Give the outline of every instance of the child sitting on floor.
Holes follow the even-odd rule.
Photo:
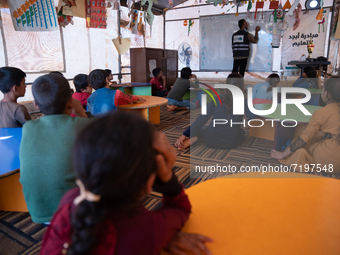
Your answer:
[[[325,172],[336,174],[340,177],[340,93],[340,77],[332,77],[326,81],[321,94],[322,99],[326,102],[326,106],[314,112],[307,126],[299,138],[294,141],[282,152],[272,150],[271,157],[279,160],[283,164],[291,166],[296,163],[297,169],[304,170],[305,165],[313,164],[316,171],[327,169]]]
[[[176,157],[176,152],[166,139],[165,135],[159,132],[141,117],[135,114],[119,112],[112,112],[102,117],[97,119],[79,134],[73,150],[73,160],[79,188],[72,189],[65,195],[60,203],[59,208],[45,234],[41,250],[41,255],[68,254],[105,254],[126,255],[135,254],[144,255],[159,254],[168,244],[181,228],[189,217],[191,206],[182,186],[178,181],[172,170]],[[151,191],[152,187],[159,192],[163,193],[164,198],[162,207],[154,211],[149,211],[141,205],[141,197]]]
[[[244,131],[241,125],[230,125],[231,121],[235,123],[242,122],[244,115],[233,115],[233,98],[230,90],[227,89],[221,90],[221,96],[222,106],[219,102],[216,106],[213,100],[208,104],[206,115],[199,115],[195,121],[191,125],[176,142],[175,145],[179,150],[185,149],[194,143],[200,138],[204,141],[205,145],[212,148],[221,149],[230,149],[236,147],[244,137]],[[243,77],[239,74],[233,73],[228,76],[226,83],[234,85],[238,87],[243,91],[244,89],[244,82]],[[215,119],[226,119],[229,123],[222,125],[218,125],[214,126],[213,120],[208,127],[203,126],[212,118]],[[246,115],[249,119],[255,117],[250,112],[247,106],[245,98],[244,102]],[[215,101],[218,101],[217,96]]]
[[[36,120],[28,121],[23,127],[19,154],[20,160],[20,181],[23,187],[23,191],[28,210],[34,223],[44,223],[49,222],[53,214],[56,210],[63,195],[69,190],[76,187],[75,178],[71,161],[71,151],[75,138],[79,131],[85,127],[91,120],[86,118],[86,113],[80,102],[72,98],[69,83],[63,76],[54,73],[42,76],[35,80],[32,86],[32,90],[35,106],[40,109],[44,116]],[[70,117],[71,112],[81,117]]]
[[[25,80],[26,74],[21,70],[17,68],[11,67],[2,67],[0,70],[0,91],[4,94],[4,98],[0,102],[0,128],[13,128],[22,127],[25,122],[31,119],[31,118],[26,107],[17,103],[17,99],[24,96],[26,89]]]
[[[262,104],[271,103],[272,101],[272,88],[277,86],[280,82],[280,78],[278,74],[273,73],[269,75],[264,83],[259,83],[254,86],[252,98],[253,98],[253,104]]]
[[[162,70],[160,68],[156,68],[154,69],[153,69],[152,73],[154,77],[152,78],[150,82],[152,85],[152,96],[157,96],[162,97],[167,95],[168,94],[168,90],[164,89],[166,88],[166,78],[163,74]]]
[[[132,102],[139,103],[145,102],[144,98],[133,95],[126,94],[119,90],[110,89],[110,86],[106,78],[106,71],[99,69],[94,69],[89,75],[88,80],[91,87],[96,90],[88,99],[87,110],[93,115],[97,115],[106,113],[112,110],[116,110],[118,105],[128,104]]]
[[[302,77],[300,77],[293,83],[292,87],[299,87],[309,89],[307,88],[315,89],[319,89],[319,87],[317,77],[317,73],[315,68],[310,66],[306,66],[303,70]]]
[[[178,110],[184,110],[197,108],[195,103],[188,100],[183,100],[183,98],[184,94],[188,91],[190,87],[197,88],[198,88],[198,83],[197,76],[193,74],[190,68],[186,67],[181,70],[181,77],[177,79],[175,83],[170,91],[167,96],[168,102],[168,103],[167,107],[169,111]],[[191,82],[192,81],[188,80],[192,78],[195,78],[195,83]]]
[[[80,102],[84,108],[85,110],[87,105],[87,100],[90,96],[92,93],[92,88],[88,83],[88,75],[84,74],[79,74],[74,77],[73,82],[76,89],[76,91],[73,95],[72,93],[72,97]],[[72,117],[76,117],[72,114],[71,115]]]

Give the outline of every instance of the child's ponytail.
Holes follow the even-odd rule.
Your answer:
[[[77,183],[81,189],[80,196],[75,199],[75,204],[79,203],[75,209],[71,211],[72,236],[70,247],[67,254],[72,255],[89,254],[92,248],[104,241],[103,236],[108,231],[105,226],[108,216],[114,213],[134,213],[140,203],[140,199],[145,190],[147,182],[152,174],[156,172],[157,168],[155,157],[157,152],[153,149],[154,128],[138,114],[116,111],[96,119],[85,128],[77,137],[73,150],[73,162],[76,176],[81,183]]]
[[[75,255],[88,254],[91,249],[95,246],[96,242],[96,237],[99,233],[98,232],[98,226],[105,218],[105,212],[103,206],[98,202],[90,202],[84,199],[77,207],[75,211],[71,216],[72,232],[72,242],[68,250],[68,255]],[[116,242],[113,239],[112,242]]]

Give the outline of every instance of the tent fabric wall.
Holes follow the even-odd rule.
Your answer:
[[[72,79],[77,73],[88,73],[95,68],[110,68],[114,73],[118,73],[118,55],[111,40],[118,36],[117,29],[117,12],[108,8],[108,29],[91,29],[86,28],[85,19],[74,17],[74,25],[70,25],[62,29],[63,33],[65,56],[65,78]],[[176,7],[179,8],[187,6],[191,8],[179,9],[176,8],[168,10],[165,17],[168,22],[166,24],[166,49],[177,49],[181,41],[175,39],[180,36],[184,38],[187,27],[181,26],[180,32],[169,25],[170,20],[179,19],[197,18],[201,15],[211,15],[235,13],[236,9],[229,4],[223,7],[210,5],[197,6],[194,0],[190,0]],[[150,36],[150,27],[146,25],[145,47],[163,48],[163,16],[156,16],[152,28],[152,33]],[[190,36],[186,39],[194,48],[197,43],[196,28],[198,32],[198,19],[191,29]],[[198,76],[209,78],[218,78],[223,79],[230,73],[199,72]],[[3,39],[0,32],[0,66],[4,66],[5,64]],[[129,52],[122,56],[122,66],[130,66]],[[29,84],[42,74],[37,72],[36,74],[28,74],[26,79]],[[30,86],[28,86],[26,97],[19,100],[21,101],[33,100],[30,91]],[[253,73],[248,75],[259,77],[266,77],[268,73]],[[333,0],[324,0],[324,7],[333,5]],[[122,7],[122,15],[127,21],[127,8]],[[240,13],[246,12],[246,6],[238,8]],[[129,81],[129,76],[123,76],[123,81]],[[0,0],[3,8],[6,0]],[[269,5],[269,1],[265,1],[265,8]],[[130,69],[123,69],[123,72],[130,72]],[[130,36],[128,30],[124,36]],[[299,1],[304,7],[304,0]],[[256,8],[253,7],[251,16]],[[274,50],[275,55],[280,53]],[[140,44],[132,47],[140,47]],[[56,6],[59,2],[55,0]],[[181,63],[178,68],[182,68]],[[2,95],[0,93],[0,100]],[[131,37],[132,40],[136,39]]]
[[[107,29],[86,28],[85,18],[73,17],[74,25],[69,25],[62,29],[63,40],[64,44],[65,72],[62,72],[67,79],[71,79],[76,75],[80,73],[88,74],[92,69],[111,69],[113,73],[118,73],[118,54],[111,40],[118,36],[117,15],[117,10],[108,9],[107,18]],[[150,35],[150,26],[147,25],[146,30],[145,46],[150,47],[163,48],[163,16],[155,16],[154,23],[152,27],[152,32]],[[2,37],[0,32],[0,66],[5,66],[5,51]],[[34,100],[31,91],[31,86],[27,86],[25,97],[17,99],[20,102]],[[35,79],[43,74],[39,73],[28,73],[26,79],[26,83],[32,83]],[[130,57],[129,51],[122,56],[122,66],[130,66]],[[128,8],[121,7],[122,18],[127,19]],[[126,29],[124,36],[134,38],[131,34],[130,30]],[[130,82],[130,76],[123,76],[122,82]],[[123,69],[123,72],[130,72],[130,69]],[[3,96],[0,91],[0,100]],[[2,31],[2,26],[0,26],[1,33]],[[140,46],[144,47],[144,43]]]
[[[63,52],[62,47],[61,32],[59,28],[55,31],[38,31],[18,32],[14,30],[12,19],[9,9],[2,8],[1,11],[3,34],[6,41],[6,53],[7,64],[10,66],[15,66],[26,72],[36,72],[41,70],[58,71],[64,70]]]

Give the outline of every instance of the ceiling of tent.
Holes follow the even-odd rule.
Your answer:
[[[158,4],[154,3],[152,7],[152,11],[155,15],[159,15],[163,14],[166,10],[188,1],[189,0],[173,0],[173,4],[171,5],[169,4],[169,0],[158,0]],[[8,8],[7,0],[0,0],[0,8]],[[134,9],[140,10],[141,8],[141,2],[143,1],[139,1],[134,4]],[[120,1],[122,6],[127,6],[127,0],[122,0]],[[145,2],[147,3],[143,6],[146,8],[148,7],[148,2]],[[58,1],[56,1],[55,0],[56,6]]]
[[[158,1],[157,5],[156,3],[153,4],[152,9],[153,14],[158,15],[159,15],[163,14],[166,10],[174,7],[187,1],[189,0],[173,0],[173,4],[171,5],[169,4],[169,0],[158,0]],[[137,1],[139,2],[135,2],[133,9],[141,10],[141,2],[143,1]],[[121,0],[120,2],[122,6],[127,6],[127,1],[125,0]],[[148,7],[148,2],[145,2],[147,3],[143,6],[146,8]]]

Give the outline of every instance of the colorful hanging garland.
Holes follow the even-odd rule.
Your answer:
[[[189,19],[189,21],[185,20],[184,20],[183,24],[184,26],[188,26],[188,37],[190,33],[190,28],[193,26],[194,22],[193,20]]]
[[[321,0],[320,4],[321,8],[318,13],[316,19],[317,20],[322,20],[323,14],[323,7],[322,9],[323,5],[323,0]]]

